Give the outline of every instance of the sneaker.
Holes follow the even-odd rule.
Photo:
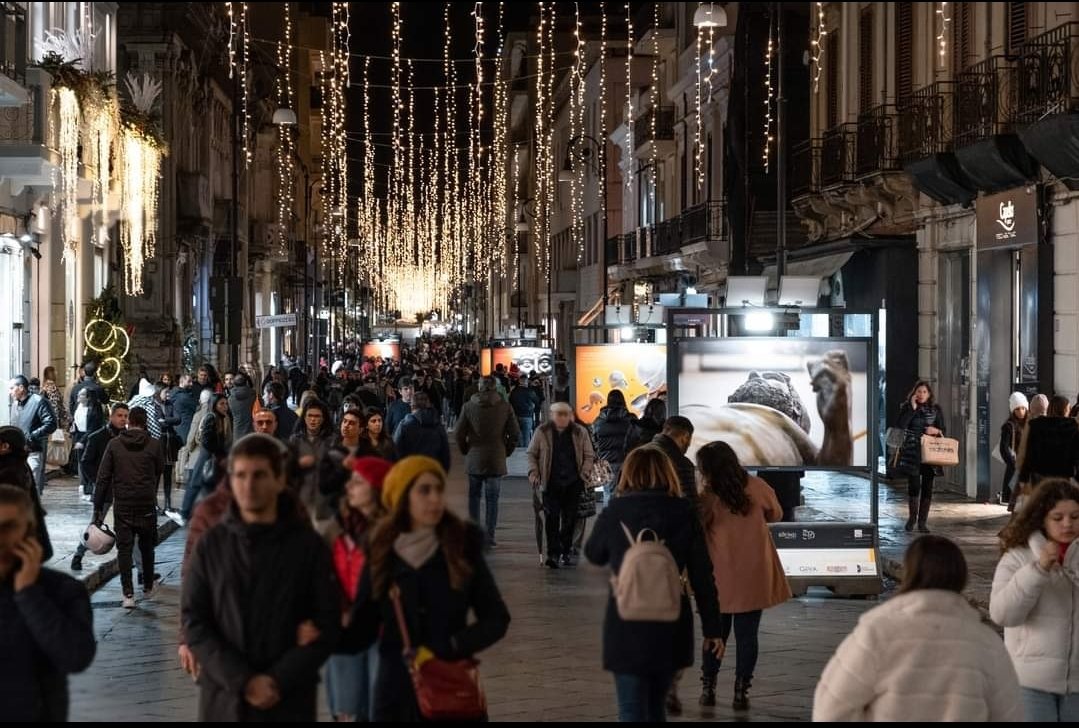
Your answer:
[[[185,526],[185,520],[177,510],[173,509],[166,509],[164,513],[166,517],[167,517],[181,527]]]
[[[82,557],[80,554],[76,553],[73,557],[70,565],[70,569],[77,572],[82,570]]]
[[[551,569],[559,569],[559,563],[557,559],[553,558],[547,558],[544,565]]]
[[[92,496],[88,494],[84,493],[83,492],[80,496],[80,500],[87,503],[92,502]]]
[[[143,599],[147,600],[153,598],[157,593],[160,582],[155,580],[154,584],[149,589],[143,588]]]
[[[124,595],[122,602],[122,607],[129,610],[136,608],[136,603],[133,595]]]

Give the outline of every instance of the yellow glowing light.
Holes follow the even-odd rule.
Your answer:
[[[78,98],[75,91],[68,87],[61,87],[53,90],[58,102],[59,129],[58,140],[61,164],[60,188],[63,210],[62,234],[64,246],[63,260],[72,260],[78,251],[79,239],[79,222],[77,188],[78,184],[78,166],[79,132],[81,113]]]
[[[143,268],[146,260],[154,256],[157,230],[158,200],[162,150],[155,142],[131,127],[124,126],[121,135],[123,194],[121,216],[120,237],[125,259],[125,286],[128,293],[139,294],[143,289]]]

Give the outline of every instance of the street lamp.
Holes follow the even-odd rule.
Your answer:
[[[699,5],[694,14],[693,23],[696,28],[704,28],[727,27],[727,16],[725,8],[713,2],[707,2]]]

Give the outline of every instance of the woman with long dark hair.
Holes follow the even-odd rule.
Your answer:
[[[364,411],[364,427],[360,437],[360,443],[356,450],[357,455],[367,455],[384,458],[392,462],[397,460],[398,454],[391,435],[385,431],[384,423],[385,419],[382,409],[369,406]]]
[[[1004,628],[1004,642],[1015,666],[1022,689],[1022,701],[1027,722],[1079,722],[1079,538],[1079,487],[1071,480],[1054,478],[1043,480],[1001,534],[1002,558],[996,568],[990,602],[990,617]]]
[[[909,516],[904,528],[909,532],[913,530],[916,522],[919,532],[928,533],[927,521],[932,499],[934,480],[936,475],[944,475],[941,467],[923,464],[921,442],[923,435],[935,437],[943,436],[945,429],[944,416],[940,407],[936,403],[931,385],[926,381],[919,381],[914,386],[900,410],[897,423],[898,428],[906,432],[900,452],[897,471],[908,476],[908,494]]]
[[[746,472],[733,449],[724,442],[718,441],[703,446],[697,453],[697,464],[702,482],[701,515],[719,597],[719,636],[726,644],[733,628],[737,644],[733,707],[736,711],[749,709],[748,691],[752,681],[758,656],[758,633],[763,610],[785,602],[792,596],[768,526],[782,518],[782,509],[772,488],[763,480]],[[714,706],[716,685],[721,661],[706,649],[703,653],[701,706]]]
[[[843,640],[823,672],[815,692],[812,718],[816,722],[1022,722],[1019,686],[1014,668],[998,635],[987,626],[962,594],[969,574],[963,553],[954,542],[939,536],[921,536],[912,543],[905,554],[903,582],[897,595],[862,615],[855,629]]]
[[[202,490],[212,490],[216,485],[212,477],[217,462],[227,457],[233,441],[232,417],[227,397],[224,393],[212,395],[209,409],[203,418],[199,426],[198,440],[200,449],[187,484],[181,511],[181,521],[186,523],[190,518],[197,499]]]
[[[626,436],[632,426],[637,420],[636,416],[629,412],[623,391],[615,389],[608,393],[606,406],[601,409],[598,416],[592,425],[595,452],[598,459],[606,461],[610,466],[613,477],[605,489],[608,500],[611,492],[619,481],[619,473],[626,456]]]
[[[389,514],[377,525],[370,539],[368,568],[364,570],[347,641],[363,648],[373,643],[381,630],[373,721],[414,722],[421,717],[406,663],[402,658],[405,643],[395,614],[394,597],[399,599],[415,654],[407,658],[420,661],[432,656],[451,661],[466,659],[498,642],[505,634],[511,618],[483,556],[484,535],[477,526],[462,520],[445,506],[446,475],[437,461],[425,456],[412,456],[399,461],[383,480],[382,503]],[[469,612],[475,614],[475,621],[469,624]]]

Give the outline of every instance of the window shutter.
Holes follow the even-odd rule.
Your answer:
[[[913,2],[900,2],[895,4],[896,61],[895,96],[897,103],[910,95],[913,90]]]
[[[838,32],[831,32],[826,36],[825,65],[827,100],[827,118],[826,129],[834,128],[838,122],[839,75],[837,70],[840,66]]]
[[[953,22],[952,55],[952,61],[953,73],[960,73],[969,65],[971,58],[972,21],[973,11],[972,2],[960,2],[955,4],[955,16]]]
[[[874,96],[873,82],[874,77],[873,59],[874,61],[873,45],[874,17],[873,6],[868,6],[862,10],[859,25],[859,111],[866,112],[873,104]]]
[[[1027,38],[1027,2],[1007,2],[1007,54],[1012,55],[1017,53]]]

